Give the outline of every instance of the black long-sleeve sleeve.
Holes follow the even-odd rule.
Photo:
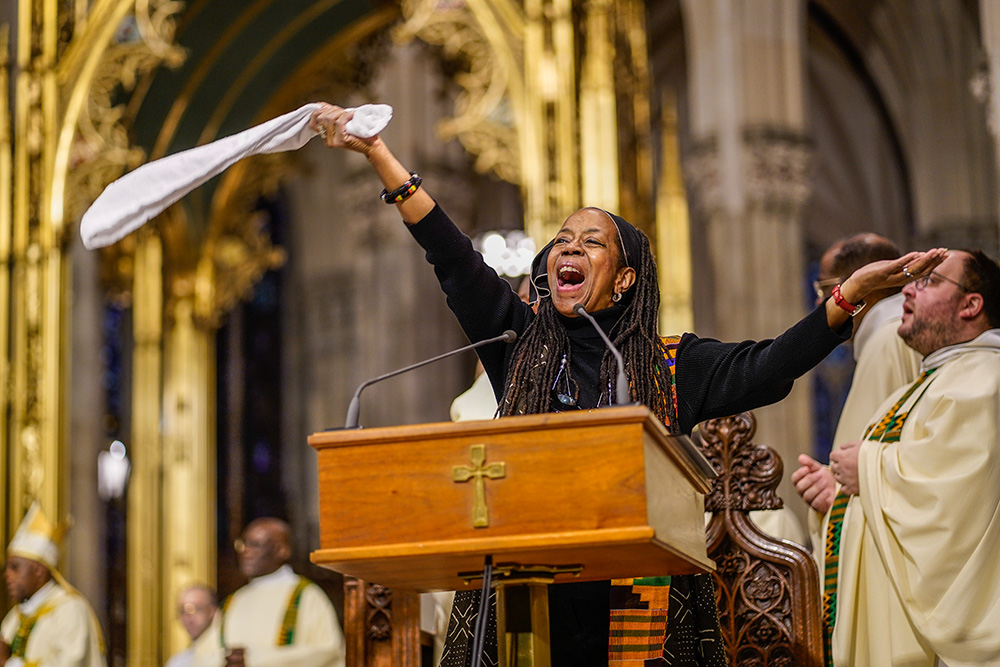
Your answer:
[[[728,415],[774,403],[788,395],[795,380],[817,364],[850,335],[850,321],[839,331],[832,330],[827,323],[824,306],[820,306],[774,340],[726,343],[688,333],[682,337],[676,359],[676,380],[680,429],[687,434],[702,420]],[[506,329],[512,329],[520,335],[534,316],[531,309],[520,301],[508,284],[487,266],[468,238],[452,222],[440,206],[436,206],[422,221],[408,227],[415,239],[425,249],[428,262],[432,264],[450,307],[470,340],[475,341],[499,335]],[[497,396],[502,395],[506,369],[513,347],[498,344],[481,348],[480,355]]]
[[[725,343],[709,338],[700,338],[692,334],[683,334],[677,354],[676,379],[680,428],[687,434],[701,421],[729,415],[775,403],[788,395],[795,380],[819,363],[838,345],[848,339],[851,331],[850,321],[838,332],[830,328],[826,319],[825,306],[821,305],[774,340]]]
[[[474,342],[496,336],[511,328],[520,336],[534,315],[530,307],[523,303],[507,282],[485,263],[481,254],[475,250],[470,239],[457,228],[440,206],[436,205],[420,222],[408,226],[411,233],[424,250],[427,261],[432,265],[448,303],[470,341]],[[502,395],[506,367],[515,346],[498,343],[477,349],[497,399]]]

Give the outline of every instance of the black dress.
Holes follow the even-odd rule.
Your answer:
[[[851,334],[850,322],[839,333],[828,326],[824,307],[819,307],[776,339],[757,342],[725,343],[688,334],[681,336],[676,358],[676,385],[679,429],[687,434],[702,420],[725,416],[777,402],[789,394],[793,381],[813,367]],[[438,205],[421,221],[408,227],[432,264],[450,307],[471,341],[493,337],[510,328],[521,335],[535,314],[485,262]],[[607,667],[611,584],[606,581],[549,586],[551,655],[553,667]],[[725,664],[710,575],[672,576],[667,651],[676,658],[657,662],[661,665],[712,667]],[[585,319],[560,317],[570,340],[571,375],[574,380],[578,406],[587,409],[607,404],[609,391],[599,386],[599,369],[606,350],[598,334]],[[469,617],[479,592],[458,594],[441,667],[463,667],[468,664]],[[514,346],[501,344],[479,348],[479,354],[498,400],[503,392],[503,384]],[[602,328],[609,333],[624,310],[614,306],[594,314]],[[484,663],[496,662],[495,635]]]

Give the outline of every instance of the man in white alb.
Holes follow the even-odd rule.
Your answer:
[[[294,573],[288,564],[291,554],[289,525],[283,521],[269,517],[255,520],[246,527],[237,546],[240,569],[250,581],[224,601],[219,613],[219,621],[210,627],[203,647],[196,652],[196,665],[218,667],[224,664],[228,667],[273,667],[288,665],[300,667],[343,667],[345,651],[344,637],[337,617],[329,598],[317,585]]]

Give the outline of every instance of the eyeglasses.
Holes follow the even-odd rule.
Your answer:
[[[205,605],[199,605],[192,603],[186,603],[179,606],[177,613],[179,617],[189,615],[193,615],[199,613],[203,613],[209,610],[211,606]]]
[[[270,544],[270,540],[245,540],[241,538],[237,538],[234,542],[234,548],[237,554],[241,554],[248,549],[266,549]]]
[[[842,279],[838,277],[824,280],[815,280],[812,282],[812,286],[818,300],[826,300],[830,295],[827,290],[841,283]]]
[[[932,277],[940,281],[946,281],[952,283],[965,292],[972,292],[972,290],[961,283],[933,271],[925,276],[924,276],[913,281],[913,286],[919,291],[921,291],[929,285]]]

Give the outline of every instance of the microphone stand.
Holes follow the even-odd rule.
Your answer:
[[[574,312],[588,320],[593,326],[599,334],[606,346],[616,359],[617,368],[615,405],[621,406],[630,404],[627,381],[624,370],[624,363],[623,358],[620,352],[593,317],[586,310],[582,303],[577,303],[573,308]]]
[[[510,343],[516,341],[517,335],[513,330],[508,330],[499,336],[474,343],[455,350],[450,351],[434,357],[382,375],[367,381],[358,386],[350,402],[345,422],[344,429],[350,429],[359,428],[360,397],[361,393],[367,386],[460,353],[496,342],[503,342]]]

